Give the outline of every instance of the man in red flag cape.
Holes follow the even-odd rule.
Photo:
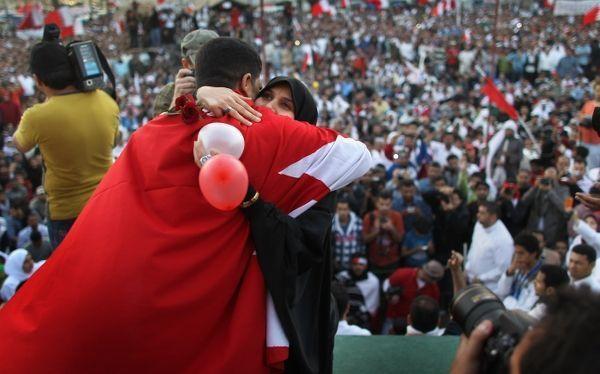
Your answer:
[[[263,278],[249,235],[249,224],[241,209],[225,212],[217,210],[207,203],[198,187],[198,170],[193,157],[193,144],[199,130],[208,123],[225,122],[237,127],[245,138],[245,150],[240,159],[247,169],[250,182],[264,200],[291,214],[304,211],[333,190],[340,188],[366,172],[372,162],[364,144],[340,136],[333,131],[316,127],[277,115],[265,108],[258,108],[263,119],[249,128],[231,119],[205,116],[186,124],[180,114],[161,115],[144,126],[133,135],[125,150],[99,186],[64,241],[42,268],[29,280],[0,312],[0,349],[11,354],[0,362],[0,373],[265,373],[271,372],[266,362],[266,292]],[[218,49],[221,62],[212,67],[200,67],[197,76],[199,85],[226,86],[252,97],[257,93],[261,60],[251,47],[235,39],[220,38],[207,43],[199,55]]]

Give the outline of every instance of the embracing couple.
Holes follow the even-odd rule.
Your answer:
[[[219,37],[205,44],[196,57],[195,75],[200,103],[213,115],[203,114],[195,123],[185,124],[179,114],[160,115],[135,133],[86,206],[69,234],[53,255],[0,312],[0,348],[11,352],[11,358],[0,363],[2,373],[41,372],[113,372],[268,373],[272,372],[305,373],[330,372],[335,313],[330,307],[330,263],[329,230],[333,208],[330,194],[367,172],[371,164],[370,153],[362,143],[343,137],[333,131],[311,125],[317,118],[315,102],[302,82],[285,78],[276,79],[260,91],[259,78],[262,64],[256,51],[239,40]],[[239,129],[245,139],[245,149],[240,159],[248,171],[250,186],[244,206],[226,213],[209,205],[198,189],[198,160],[205,152],[193,144],[199,131],[206,123],[225,122]],[[239,115],[255,123],[248,127]]]

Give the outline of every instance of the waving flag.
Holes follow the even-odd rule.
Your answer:
[[[481,88],[481,92],[485,94],[489,98],[490,102],[494,104],[498,109],[505,113],[514,120],[517,120],[518,114],[515,108],[507,102],[504,96],[500,90],[496,86],[490,77],[485,77],[486,81],[485,85]]]
[[[584,16],[583,15],[582,27],[584,27],[597,21],[600,20],[600,6],[595,6],[587,12],[586,12]]]
[[[26,16],[18,27],[19,30],[38,29],[44,26],[44,15],[42,7],[40,3],[29,4],[29,3],[21,8],[22,13]]]
[[[70,8],[63,6],[56,10],[48,13],[45,18],[44,23],[47,24],[55,23],[60,29],[61,33],[61,38],[75,37],[74,22],[74,17],[72,16]]]

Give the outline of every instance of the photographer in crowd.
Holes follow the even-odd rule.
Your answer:
[[[35,105],[24,112],[17,130],[14,135],[13,142],[18,150],[25,153],[38,146],[43,157],[45,166],[44,187],[48,197],[48,222],[51,244],[55,249],[66,235],[77,217],[112,163],[112,150],[118,130],[119,110],[117,104],[108,94],[101,90],[83,92],[79,87],[78,77],[67,48],[55,40],[44,40],[33,47],[30,58],[30,67],[37,85],[46,98],[45,102]]]

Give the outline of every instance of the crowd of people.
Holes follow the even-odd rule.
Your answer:
[[[576,193],[600,193],[596,184],[600,171],[600,136],[589,126],[593,108],[600,103],[600,47],[596,28],[581,30],[576,17],[556,17],[539,3],[528,8],[503,7],[495,28],[493,13],[483,5],[463,9],[460,19],[449,15],[432,17],[427,6],[401,6],[380,11],[367,7],[340,9],[334,14],[315,17],[305,14],[301,23],[290,7],[266,15],[264,35],[256,28],[256,9],[154,9],[136,5],[86,23],[86,37],[95,40],[108,58],[117,79],[120,114],[119,136],[113,154],[115,160],[127,143],[129,135],[156,115],[155,100],[162,87],[174,80],[182,57],[178,44],[189,31],[199,28],[214,29],[218,34],[243,38],[264,52],[266,77],[291,76],[302,80],[312,92],[318,107],[318,123],[368,144],[373,160],[371,172],[339,192],[332,227],[332,250],[340,308],[347,311],[341,333],[443,335],[457,279],[484,284],[503,300],[507,308],[523,309],[538,317],[547,291],[570,283],[600,290],[600,270],[595,270],[596,256],[600,252],[599,213],[577,202]],[[9,276],[22,281],[25,263],[29,272],[50,255],[42,158],[37,150],[24,155],[16,150],[12,136],[25,109],[44,100],[28,69],[30,47],[35,41],[7,35],[2,47],[0,109],[2,151],[0,159],[0,251],[19,260],[8,258],[5,268]],[[488,74],[520,116],[514,122],[480,91]],[[5,299],[17,290],[14,281]],[[26,256],[18,248],[28,249]]]

